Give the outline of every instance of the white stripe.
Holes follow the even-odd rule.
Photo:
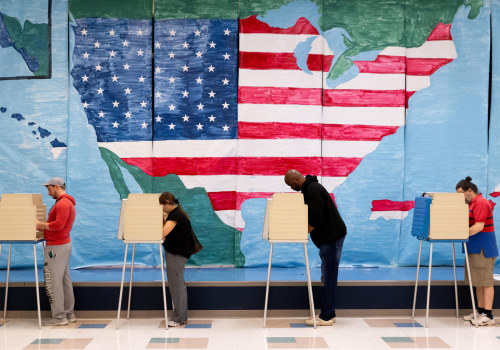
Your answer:
[[[354,157],[361,158],[375,150],[380,142],[378,141],[330,141],[322,140],[322,157]]]
[[[321,140],[299,139],[273,139],[269,140],[251,139],[240,139],[238,143],[238,156],[243,157],[321,157]]]
[[[356,89],[379,90],[400,90],[405,88],[405,74],[387,74],[365,73],[360,73],[354,78],[345,83],[339,85],[334,89]]]
[[[244,122],[271,122],[294,123],[322,123],[322,106],[314,105],[293,105],[271,104],[238,104],[238,120]]]
[[[373,125],[386,126],[401,126],[405,124],[405,107],[334,107],[323,107],[323,123],[328,124]]]
[[[323,85],[322,81],[326,78],[326,74],[324,77],[322,72],[312,72],[312,74],[308,74],[301,70],[281,70],[277,69],[269,70],[261,70],[239,69],[238,74],[238,82],[239,86],[266,87],[285,87],[312,88],[321,89]],[[321,91],[319,91],[317,95],[321,95]],[[404,79],[403,81],[403,87],[404,85]]]
[[[98,147],[102,147],[107,149],[111,151],[121,158],[136,157],[151,157],[153,153],[153,141],[125,141],[123,142],[105,142],[98,143]]]
[[[277,53],[286,52],[293,53],[299,43],[303,42],[312,37],[317,37],[317,35],[303,34],[296,35],[284,34],[264,34],[266,33],[253,34],[239,33],[239,52],[262,52]],[[318,40],[314,40],[309,54],[323,54],[323,42]]]
[[[241,215],[241,211],[237,210],[222,210],[220,211],[216,211],[216,215],[217,214],[221,220],[221,221],[230,226],[237,228],[242,228],[246,225]]]
[[[401,220],[407,217],[408,215],[408,211],[372,211],[372,213],[370,216],[369,220],[375,220],[379,218],[384,218],[385,220],[389,220],[393,219],[397,220]]]
[[[379,55],[396,56],[405,56],[409,58],[442,58],[455,59],[457,56],[455,46],[452,40],[440,40],[438,41],[426,41],[422,46],[415,48],[411,48],[407,49],[402,47],[394,47],[390,46],[382,50]]]
[[[237,144],[237,140],[233,139],[228,140],[174,140],[154,141],[153,150],[153,156],[156,157],[232,157],[236,156]]]
[[[409,91],[417,91],[426,88],[430,86],[430,77],[428,76],[417,76],[407,75],[406,78],[406,90]]]

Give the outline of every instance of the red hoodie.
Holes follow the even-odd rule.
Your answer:
[[[56,202],[50,211],[47,222],[49,225],[49,229],[44,230],[44,237],[47,246],[52,245],[62,245],[71,242],[70,234],[75,218],[75,199],[71,196],[67,194],[62,194],[56,201]]]

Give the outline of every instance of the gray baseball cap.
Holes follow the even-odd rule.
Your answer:
[[[45,183],[41,185],[43,186],[54,185],[60,186],[65,186],[65,181],[62,179],[58,177],[54,177]]]

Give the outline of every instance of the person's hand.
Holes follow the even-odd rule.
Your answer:
[[[39,231],[43,231],[45,228],[46,223],[45,225],[45,223],[38,220],[36,222],[36,229]]]

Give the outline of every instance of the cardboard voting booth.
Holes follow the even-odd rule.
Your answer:
[[[469,236],[469,211],[468,206],[465,202],[463,193],[428,193],[423,197],[416,197],[415,204],[412,228],[412,234],[420,239],[437,240],[467,240]]]
[[[138,241],[145,242],[154,241],[154,242],[162,240],[163,215],[163,211],[162,207],[159,203],[159,194],[144,194],[130,193],[128,199],[123,199],[121,209],[118,233],[118,238],[127,241]]]
[[[304,202],[304,198],[302,193],[275,193],[272,198],[267,200],[263,231],[263,238],[272,241],[308,241],[308,207]]]
[[[0,203],[0,241],[35,241],[43,238],[43,232],[36,231],[36,220],[46,222],[46,205],[43,203],[42,194],[3,194]]]

